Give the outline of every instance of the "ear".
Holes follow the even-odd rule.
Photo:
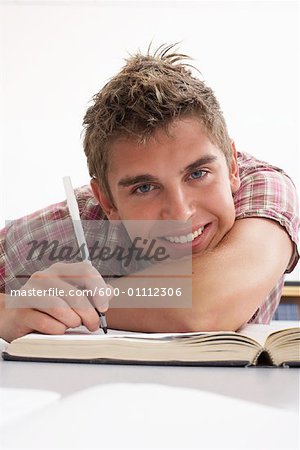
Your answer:
[[[95,197],[101,206],[106,215],[109,220],[120,220],[120,217],[117,210],[108,197],[101,189],[95,179],[91,179],[90,183],[91,187],[92,190]]]
[[[237,160],[237,152],[235,146],[234,141],[231,142],[232,150],[231,160],[230,173],[230,180],[231,190],[233,194],[239,190],[240,186],[241,182],[240,184],[239,168]]]

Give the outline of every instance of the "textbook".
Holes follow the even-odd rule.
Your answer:
[[[3,359],[19,361],[60,362],[111,364],[177,365],[206,366],[251,366],[300,367],[300,328],[296,326],[277,330],[276,326],[249,324],[236,332],[225,331],[211,332],[171,333],[140,333],[111,330],[105,336],[101,330],[89,334],[84,327],[70,330],[63,335],[47,335],[32,333],[12,341],[2,354]]]

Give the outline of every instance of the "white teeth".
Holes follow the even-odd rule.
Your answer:
[[[172,236],[166,237],[164,238],[172,243],[179,243],[183,244],[189,242],[191,242],[203,232],[204,228],[204,227],[205,226],[199,228],[199,229],[192,233],[186,234],[188,235]]]
[[[193,241],[194,235],[193,237],[193,233],[189,233],[187,236],[187,242],[189,242]]]

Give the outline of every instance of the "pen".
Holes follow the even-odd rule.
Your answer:
[[[79,213],[78,205],[72,185],[71,180],[69,176],[64,176],[63,180],[67,201],[67,203],[73,224],[77,242],[81,251],[83,261],[85,261],[91,264],[89,253],[83,229]],[[107,333],[107,327],[106,318],[104,313],[100,312],[95,308],[99,316],[100,324],[102,329],[105,334]]]

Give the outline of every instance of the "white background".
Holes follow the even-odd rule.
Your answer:
[[[127,55],[139,49],[145,52],[152,39],[155,48],[161,44],[181,41],[180,50],[194,58],[193,64],[200,70],[206,83],[213,88],[225,114],[231,136],[239,149],[284,168],[296,182],[299,193],[299,58],[299,20],[298,1],[88,1],[64,0],[8,1],[0,0],[0,27],[1,75],[0,84],[1,180],[0,227],[8,220],[17,218],[50,204],[64,199],[62,176],[71,175],[74,187],[88,183],[89,178],[82,146],[82,119],[92,97],[122,66]],[[294,272],[293,278],[300,276]]]

